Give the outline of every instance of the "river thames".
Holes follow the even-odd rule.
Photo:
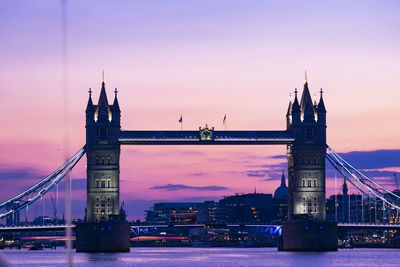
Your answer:
[[[396,249],[344,249],[337,252],[308,253],[298,252],[279,252],[274,248],[132,248],[130,253],[102,254],[73,253],[73,262],[75,266],[175,266],[173,267],[182,266],[217,266],[221,267],[228,266],[346,266],[399,266],[400,262],[400,250]],[[48,249],[40,251],[16,250],[3,250],[1,254],[8,262],[15,266],[65,266],[67,262],[65,250],[59,247],[56,251]]]

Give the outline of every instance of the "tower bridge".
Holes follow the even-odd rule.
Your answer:
[[[190,131],[163,131],[121,130],[121,110],[119,106],[117,89],[114,93],[114,99],[112,105],[108,100],[104,80],[101,86],[100,94],[97,104],[93,104],[91,88],[86,109],[86,144],[70,159],[59,168],[36,184],[20,194],[0,204],[0,218],[12,215],[35,202],[57,185],[86,152],[87,159],[87,203],[85,211],[85,223],[78,224],[76,228],[77,242],[77,251],[129,251],[129,237],[130,227],[120,210],[120,145],[285,145],[288,164],[289,220],[282,225],[281,250],[337,250],[337,223],[326,221],[325,182],[325,158],[329,161],[345,178],[363,194],[375,200],[379,200],[400,211],[400,197],[361,173],[326,144],[326,110],[321,89],[318,103],[312,101],[306,78],[300,100],[296,88],[294,100],[289,102],[286,117],[286,129],[261,131],[245,130],[238,131],[230,130],[220,131],[208,126]],[[105,227],[111,231],[98,232]],[[310,229],[325,229],[315,232]]]
[[[119,208],[119,175],[120,145],[286,145],[288,164],[289,188],[289,214],[291,222],[288,222],[286,234],[283,235],[281,248],[285,250],[311,250],[315,249],[326,250],[336,249],[336,225],[326,222],[325,191],[326,122],[326,111],[321,90],[319,104],[313,103],[306,78],[300,102],[298,98],[298,92],[296,88],[294,101],[289,103],[286,119],[287,125],[286,130],[276,131],[217,131],[207,126],[196,131],[121,131],[121,114],[116,89],[113,104],[109,104],[103,80],[97,105],[93,104],[91,90],[89,90],[89,98],[86,110],[86,144],[87,166],[87,204],[85,222],[90,223],[105,223],[120,219]],[[307,233],[292,230],[300,226],[302,221],[311,219],[319,223],[324,222],[329,230],[317,236],[312,236],[313,240],[309,245],[304,246],[303,241],[309,238]],[[77,249],[90,250],[91,245],[87,244],[80,246],[79,226],[77,232]],[[90,228],[85,228],[83,232],[88,233]]]

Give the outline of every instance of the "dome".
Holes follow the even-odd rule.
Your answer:
[[[288,187],[286,186],[284,173],[282,171],[281,184],[275,191],[274,194],[274,198],[276,199],[280,199],[287,200],[288,198]]]

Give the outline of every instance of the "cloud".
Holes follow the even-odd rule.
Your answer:
[[[287,162],[285,161],[277,164],[268,164],[256,165],[252,165],[250,166],[256,169],[245,170],[245,174],[249,177],[264,178],[263,181],[270,181],[281,180],[282,171],[283,169],[286,174],[287,166]]]
[[[0,178],[1,180],[6,179],[13,179],[11,180],[19,179],[23,180],[41,177],[47,176],[44,173],[34,168],[22,167],[17,167],[5,166],[3,163],[0,167]]]
[[[275,156],[271,156],[270,158],[275,159],[285,159],[288,157],[285,155],[273,155]]]
[[[339,153],[340,156],[356,168],[367,169],[375,169],[391,167],[400,167],[400,150],[375,150],[373,151],[355,151],[344,153]]]
[[[166,184],[168,185],[163,185],[151,187],[150,189],[157,190],[166,190],[170,191],[183,190],[188,190],[205,191],[209,191],[207,190],[213,191],[224,190],[228,189],[227,187],[215,186],[191,186],[180,184]]]
[[[196,172],[198,173],[193,173],[192,176],[202,176],[206,175],[206,173],[200,172]]]

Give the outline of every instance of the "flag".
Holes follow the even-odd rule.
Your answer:
[[[182,123],[183,121],[182,114],[179,120],[179,123]]]
[[[223,124],[226,124],[226,113],[223,119]]]

